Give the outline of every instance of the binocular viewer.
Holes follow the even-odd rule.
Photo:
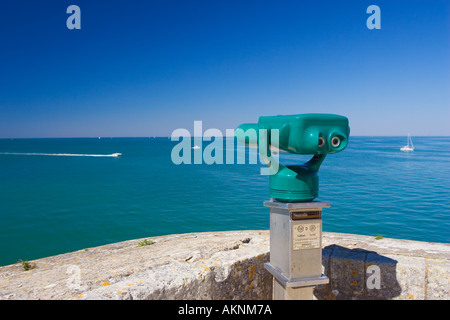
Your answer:
[[[249,146],[258,148],[261,156],[270,169],[270,197],[282,202],[302,202],[311,201],[318,196],[319,182],[318,171],[327,154],[337,153],[345,149],[348,143],[350,129],[348,119],[344,116],[332,114],[301,114],[295,115],[261,116],[257,123],[248,123],[240,125],[234,132],[237,140]],[[285,152],[293,154],[313,154],[312,158],[305,163],[297,165],[283,165],[279,163],[278,152]]]

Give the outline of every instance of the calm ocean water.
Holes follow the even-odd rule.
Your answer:
[[[178,143],[165,138],[76,138],[70,139],[0,139],[0,265],[15,263],[20,259],[29,260],[124,240],[176,233],[269,228],[269,209],[263,206],[263,201],[268,200],[268,177],[258,174],[262,164],[229,165],[174,165],[171,160],[171,149]],[[328,155],[319,171],[320,181],[319,200],[331,202],[331,207],[323,210],[323,231],[351,233],[436,242],[450,242],[450,137],[412,137],[416,150],[409,154],[399,150],[406,142],[406,137],[351,137],[347,149],[338,154]],[[33,153],[58,154],[110,154],[121,152],[122,158],[108,157],[37,155]],[[307,157],[283,155],[283,160],[291,163],[305,161]]]

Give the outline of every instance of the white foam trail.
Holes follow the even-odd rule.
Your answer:
[[[21,153],[5,152],[1,152],[0,154],[3,155],[18,155],[39,156],[69,156],[76,157],[74,156],[93,157],[119,157],[123,154],[119,153],[107,154],[79,154],[59,153]]]

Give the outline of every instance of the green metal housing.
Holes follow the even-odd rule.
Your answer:
[[[297,165],[278,165],[278,171],[270,176],[270,194],[274,199],[284,202],[302,202],[311,201],[318,197],[319,183],[318,171],[327,154],[337,153],[345,149],[347,145],[350,131],[348,119],[342,115],[313,113],[313,114],[267,116],[260,116],[258,123],[250,124],[243,124],[238,127],[235,134],[238,140],[246,144],[260,149],[261,156],[271,163],[276,160],[272,155],[275,148],[282,152],[288,152],[294,154],[312,154],[313,156],[308,162]],[[278,129],[279,141],[277,147],[273,138],[273,129]],[[249,129],[256,133],[256,144],[252,141]],[[265,148],[260,148],[263,143]]]

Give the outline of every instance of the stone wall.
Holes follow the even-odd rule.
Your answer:
[[[132,240],[78,251],[32,261],[36,268],[24,272],[21,263],[0,267],[0,299],[197,299],[272,299],[272,278],[262,265],[269,260],[269,232],[264,230],[196,233],[164,236]],[[316,288],[314,292],[316,299],[450,299],[450,244],[431,243],[392,239],[377,240],[373,237],[325,232],[323,236],[323,260],[324,272],[330,279],[330,283]]]
[[[428,299],[450,299],[450,244],[432,243],[385,238],[378,240],[372,237],[348,234],[324,233],[323,263],[325,273],[330,279],[330,283],[325,286],[320,286],[314,291],[318,299],[391,299],[402,300],[417,299],[421,300]]]

